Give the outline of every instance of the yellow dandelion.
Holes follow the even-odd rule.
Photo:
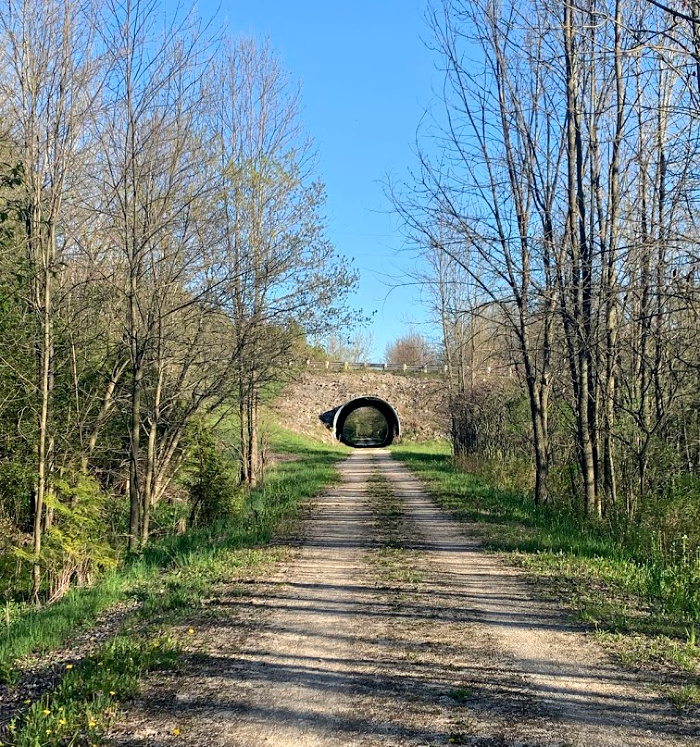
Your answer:
[[[62,718],[60,718],[58,724],[64,726],[62,725],[66,725],[66,720]]]
[[[157,640],[153,642],[153,647],[158,648],[160,644],[160,641]]]
[[[89,725],[90,729],[91,728],[96,726],[96,722],[93,720],[91,720],[88,725]]]
[[[31,703],[31,700],[30,699],[26,699],[25,701],[24,699],[24,704],[27,705]]]
[[[180,729],[177,727],[172,730],[173,735],[178,736],[180,735]]]
[[[112,690],[108,692],[110,696],[115,696],[116,694],[116,692]]]
[[[101,666],[99,667],[103,666],[103,662],[98,662],[98,666]]]
[[[51,729],[46,729],[46,734],[49,735],[51,734]]]
[[[70,670],[72,669],[74,665],[72,663],[68,663],[65,668],[68,670]]]
[[[188,634],[192,635],[193,633],[194,635],[194,630],[193,628],[189,628],[188,630]]]
[[[51,713],[52,712],[48,709],[44,709],[43,712],[44,715],[50,715]]]

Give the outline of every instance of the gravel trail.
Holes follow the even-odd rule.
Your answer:
[[[317,500],[307,517],[304,546],[267,579],[257,579],[246,593],[234,585],[211,603],[215,608],[199,623],[182,673],[149,676],[143,691],[110,735],[114,745],[172,745],[247,747],[272,744],[277,747],[465,745],[615,747],[655,747],[697,744],[700,728],[680,721],[667,703],[649,687],[611,666],[593,640],[550,604],[534,600],[519,573],[496,558],[481,553],[465,528],[437,510],[409,471],[383,450],[356,450],[341,466],[342,483]],[[387,482],[401,512],[392,525],[390,542],[373,487],[378,478]]]

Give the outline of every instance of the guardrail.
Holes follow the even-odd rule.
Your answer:
[[[359,371],[394,372],[437,373],[446,374],[448,369],[446,365],[432,365],[426,364],[418,365],[364,362],[354,363],[328,360],[324,361],[308,359],[305,361],[290,361],[289,366],[301,365],[311,369],[331,371]]]

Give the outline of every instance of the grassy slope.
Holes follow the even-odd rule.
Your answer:
[[[23,746],[98,743],[121,700],[133,696],[143,672],[177,663],[178,644],[169,631],[198,607],[217,582],[234,579],[242,570],[258,569],[280,557],[282,550],[267,545],[275,532],[295,524],[301,503],[337,478],[336,463],[348,453],[343,448],[325,445],[276,429],[269,444],[275,453],[283,456],[271,471],[264,486],[250,493],[237,517],[210,529],[190,532],[158,543],[139,559],[107,577],[93,589],[75,590],[52,607],[27,613],[0,633],[0,670],[7,681],[18,677],[24,663],[33,655],[57,649],[79,629],[89,628],[99,614],[118,601],[135,597],[141,604],[123,620],[116,637],[93,651],[74,666],[69,662],[58,686],[35,702],[27,702],[23,711],[0,738],[0,743]]]
[[[658,561],[637,558],[603,526],[584,528],[577,517],[553,507],[536,508],[529,497],[499,490],[473,475],[464,473],[453,464],[448,444],[404,444],[392,447],[392,452],[423,479],[437,502],[461,520],[476,523],[474,530],[480,534],[486,547],[511,553],[511,559],[528,570],[532,578],[541,582],[586,622],[602,633],[624,663],[635,666],[644,663],[662,664],[688,673],[687,683],[671,693],[677,703],[700,702],[700,648],[696,642],[696,627],[700,634],[700,567],[690,562],[674,566],[664,565]]]

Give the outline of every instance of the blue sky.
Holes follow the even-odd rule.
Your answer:
[[[374,336],[374,358],[382,359],[387,343],[414,326],[422,331],[427,314],[419,302],[420,292],[414,287],[393,287],[405,281],[401,270],[410,270],[415,262],[409,253],[401,250],[405,243],[382,189],[388,173],[401,179],[416,162],[413,152],[418,124],[431,99],[437,76],[434,67],[435,58],[423,41],[430,36],[424,17],[427,0],[360,0],[341,2],[313,0],[257,0],[245,2],[221,0],[219,16],[225,18],[229,32],[269,38],[287,71],[302,84],[303,122],[316,143],[320,175],[327,187],[329,236],[341,253],[352,258],[361,275],[360,288],[352,303],[369,314],[377,311],[369,328]],[[219,3],[208,0],[198,5],[203,16],[212,13]]]

